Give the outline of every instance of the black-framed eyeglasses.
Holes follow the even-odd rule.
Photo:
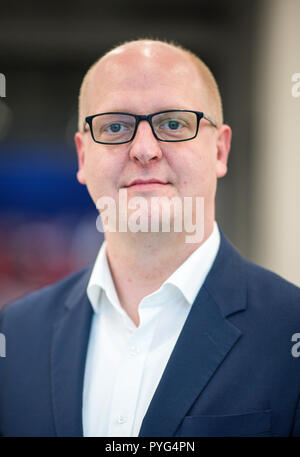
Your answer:
[[[210,122],[216,128],[217,124],[213,119],[202,112],[189,110],[167,110],[145,115],[138,115],[130,113],[118,112],[110,112],[92,115],[85,118],[86,123],[89,125],[91,134],[94,141],[101,144],[122,144],[130,142],[134,139],[139,123],[144,120],[148,121],[151,127],[154,136],[157,140],[165,142],[179,142],[191,140],[197,136],[200,120],[203,118]]]

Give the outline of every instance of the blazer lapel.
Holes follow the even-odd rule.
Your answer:
[[[92,315],[92,308],[87,296],[86,291],[87,284],[91,273],[91,268],[88,268],[68,296],[62,315],[54,328],[51,352],[52,395],[53,401],[54,419],[57,436],[83,436],[82,419],[82,401],[84,370]]]
[[[246,308],[246,290],[245,279],[242,272],[242,262],[239,255],[221,232],[221,245],[217,257],[211,270],[197,296],[173,351],[142,423],[139,436],[173,436],[184,417],[196,399],[201,393],[221,363],[241,336],[242,332],[226,319],[228,315]]]

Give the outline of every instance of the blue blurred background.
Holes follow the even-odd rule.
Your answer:
[[[1,147],[0,192],[1,224],[0,229],[0,269],[1,305],[31,290],[55,281],[72,271],[82,267],[93,261],[104,236],[95,230],[96,211],[86,190],[78,184],[74,178],[76,170],[76,163],[73,150],[69,151],[63,144],[33,143],[26,145],[7,143]]]

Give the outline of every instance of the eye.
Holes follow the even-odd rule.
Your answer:
[[[119,123],[113,123],[109,125],[108,125],[106,129],[111,133],[118,133],[122,131],[124,129],[125,129],[124,125],[123,125]]]
[[[178,130],[182,125],[179,121],[175,120],[170,120],[163,122],[161,125],[162,128],[164,128],[172,130]]]

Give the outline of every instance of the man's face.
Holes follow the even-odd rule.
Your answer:
[[[201,119],[197,137],[189,141],[174,143],[161,142],[156,140],[147,121],[141,121],[134,139],[131,143],[116,145],[104,145],[95,143],[92,138],[90,132],[77,133],[75,137],[78,155],[79,169],[77,175],[78,181],[87,186],[94,203],[101,197],[112,197],[117,203],[119,190],[127,187],[128,197],[141,196],[146,198],[166,196],[170,199],[174,197],[204,197],[205,217],[214,220],[214,203],[217,178],[226,174],[226,166],[230,143],[230,128],[226,126],[216,129],[206,119]],[[194,64],[181,52],[160,44],[144,45],[126,47],[105,57],[92,72],[87,97],[88,115],[115,111],[139,114],[147,114],[172,109],[182,109],[202,111],[211,116],[211,107],[207,93]],[[151,178],[157,179],[167,184],[143,185],[126,187],[134,180],[139,179],[146,180]]]

